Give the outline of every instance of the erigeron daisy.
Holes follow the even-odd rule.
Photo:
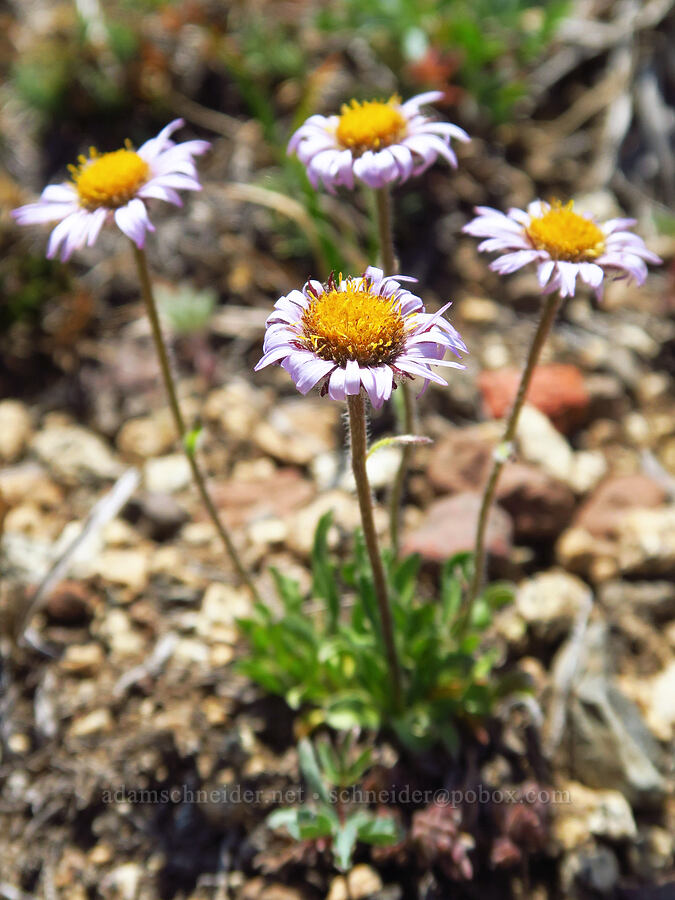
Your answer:
[[[390,183],[404,181],[423,172],[441,155],[455,168],[458,160],[450,145],[451,137],[464,142],[471,140],[465,131],[454,124],[434,121],[419,111],[421,106],[442,99],[443,92],[433,91],[417,95],[404,103],[395,95],[385,102],[353,100],[342,107],[340,115],[312,115],[293,135],[288,146],[288,153],[295,153],[306,168],[309,180],[316,189],[321,181],[331,194],[338,185],[353,189],[355,177],[372,188],[381,188]]]
[[[48,240],[47,257],[52,258],[60,251],[60,258],[65,261],[76,250],[86,245],[94,246],[103,225],[112,218],[120,229],[141,249],[144,245],[146,232],[155,230],[148,216],[145,202],[153,197],[179,206],[183,205],[177,190],[201,191],[193,158],[209,149],[210,144],[202,140],[193,140],[177,144],[171,138],[172,133],[184,125],[183,119],[176,119],[135,151],[128,142],[124,148],[101,154],[91,147],[89,157],[80,156],[78,166],[70,166],[71,181],[46,187],[38,201],[18,208],[11,213],[20,225],[39,224],[58,221]]]
[[[549,203],[538,200],[529,205],[527,211],[511,208],[506,215],[491,207],[476,207],[478,216],[462,228],[465,233],[485,239],[478,247],[479,251],[504,253],[491,263],[490,268],[501,274],[509,274],[530,263],[536,263],[539,283],[545,293],[559,291],[562,297],[574,296],[577,276],[601,295],[605,274],[614,272],[634,278],[639,285],[644,283],[647,273],[646,263],[659,264],[661,258],[647,249],[642,239],[626,229],[636,224],[634,219],[618,218],[597,224],[592,218],[575,212],[571,200],[565,207],[556,201]]]
[[[400,285],[399,281],[415,281],[401,276],[384,277],[382,269],[369,267],[363,276],[335,279],[331,276],[326,286],[315,280],[308,281],[301,290],[295,290],[279,299],[267,321],[262,358],[255,367],[256,371],[270,364],[279,363],[288,371],[300,393],[306,394],[321,381],[321,393],[337,401],[360,394],[362,387],[376,409],[389,399],[397,382],[409,377],[420,376],[425,388],[430,380],[445,386],[445,381],[431,370],[431,366],[464,367],[461,363],[443,360],[447,349],[458,356],[467,349],[459,334],[442,316],[449,303],[433,315],[426,313],[421,299]]]

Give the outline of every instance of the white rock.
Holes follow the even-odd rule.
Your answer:
[[[148,555],[142,551],[127,549],[107,549],[100,554],[94,565],[95,573],[105,580],[110,582],[128,587],[137,593],[143,590],[147,584],[148,578]]]
[[[116,478],[121,472],[120,464],[102,439],[86,429],[76,425],[57,425],[37,432],[32,441],[32,447],[40,459],[55,475],[68,483],[74,483],[89,479],[100,480]]]
[[[598,451],[583,451],[575,453],[565,438],[555,428],[547,417],[533,406],[525,405],[521,412],[518,427],[517,438],[520,455],[527,461],[538,466],[548,474],[566,483],[577,493],[585,493],[597,484],[607,471],[607,466],[603,455]]]
[[[648,576],[675,574],[675,504],[671,506],[651,509],[636,509],[625,512],[618,527],[619,545],[618,559],[623,572]]]
[[[76,719],[69,728],[69,736],[81,737],[103,732],[108,732],[112,730],[113,726],[113,720],[110,711],[106,708],[100,708]]]
[[[520,584],[516,596],[516,609],[536,634],[550,640],[565,634],[570,630],[581,609],[588,605],[591,599],[591,593],[587,585],[579,579],[562,571],[549,571],[537,575]]]
[[[119,450],[124,453],[139,456],[146,459],[160,456],[168,452],[177,442],[177,433],[171,416],[168,410],[163,410],[154,415],[130,420],[123,425],[117,437],[116,443]]]
[[[0,457],[4,462],[11,463],[19,458],[30,439],[32,431],[31,419],[28,411],[24,404],[18,401],[9,399],[0,402]]]
[[[671,740],[675,735],[675,662],[671,662],[666,668],[651,679],[648,686],[649,699],[646,714],[647,723],[657,738],[666,741]]]
[[[143,467],[145,488],[151,492],[170,494],[181,490],[189,484],[191,479],[190,465],[184,454],[176,453],[154,459],[147,460]]]

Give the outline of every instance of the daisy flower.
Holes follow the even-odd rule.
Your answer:
[[[447,383],[429,368],[436,365],[462,369],[463,365],[443,358],[448,349],[458,356],[467,349],[458,332],[442,317],[450,302],[433,315],[427,314],[420,298],[401,286],[399,282],[416,280],[399,276],[384,277],[382,268],[369,267],[363,276],[334,279],[332,275],[326,285],[314,280],[278,300],[267,322],[262,358],[255,367],[256,372],[269,364],[279,363],[288,371],[300,393],[305,394],[322,381],[321,393],[337,401],[360,394],[362,386],[376,409],[389,399],[396,382],[408,377],[420,376],[424,380],[424,389],[430,380],[442,385]]]
[[[471,140],[464,130],[451,123],[436,122],[420,112],[421,105],[442,100],[443,92],[434,91],[420,94],[403,103],[397,95],[385,102],[375,101],[359,102],[355,100],[343,105],[340,114],[331,116],[313,115],[293,134],[288,146],[288,153],[295,153],[306,167],[309,180],[316,189],[321,181],[332,194],[339,185],[353,189],[355,177],[372,188],[381,188],[392,182],[402,182],[425,171],[441,155],[455,168],[458,160],[450,145],[451,137],[464,142]]]
[[[489,207],[476,207],[478,216],[463,228],[464,233],[485,239],[478,247],[479,251],[504,253],[491,263],[490,268],[501,274],[509,274],[530,263],[536,263],[539,283],[545,293],[559,291],[562,297],[574,296],[577,277],[594,289],[597,295],[601,296],[604,278],[607,273],[623,273],[620,277],[632,277],[640,285],[645,281],[647,273],[646,263],[661,264],[660,258],[647,249],[642,239],[627,229],[636,224],[634,219],[618,218],[599,223],[574,211],[572,200],[565,207],[555,200],[551,204],[538,200],[529,205],[527,211],[511,208],[507,215]]]
[[[183,205],[177,190],[201,191],[193,158],[209,149],[210,144],[202,139],[175,144],[170,135],[185,124],[182,119],[176,119],[135,151],[128,141],[124,148],[101,154],[91,147],[89,157],[80,156],[77,166],[70,166],[71,181],[46,187],[38,201],[18,208],[11,213],[19,224],[26,225],[59,221],[48,240],[47,257],[52,258],[60,251],[60,258],[65,262],[77,248],[94,245],[104,224],[113,218],[118,227],[141,249],[144,245],[146,232],[155,230],[148,216],[145,202],[153,197],[179,206]]]

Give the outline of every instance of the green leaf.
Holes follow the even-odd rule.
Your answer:
[[[335,858],[335,865],[344,872],[352,868],[352,854],[356,845],[356,838],[358,833],[359,827],[358,813],[345,821],[344,825],[340,826],[333,842],[333,855]]]
[[[380,725],[380,715],[367,696],[368,695],[355,694],[344,694],[325,705],[326,720],[327,724],[339,731],[345,731],[355,727],[370,729],[377,729]]]
[[[301,740],[298,746],[299,766],[311,790],[320,797],[324,804],[330,805],[330,798],[328,789],[323,780],[314,749],[310,741],[306,738]]]
[[[332,512],[328,511],[321,518],[316,528],[311,556],[312,560],[313,590],[314,595],[326,601],[328,608],[328,628],[330,632],[335,630],[339,616],[339,595],[337,587],[337,567],[330,561],[327,540],[327,535],[332,523]]]
[[[276,567],[271,567],[270,572],[274,580],[277,592],[287,611],[299,611],[302,605],[302,598],[299,585],[295,580],[283,574]]]
[[[393,845],[402,839],[402,833],[395,819],[389,816],[368,816],[368,818],[362,821],[357,830],[358,840],[371,845],[382,846]]]
[[[194,458],[197,449],[198,443],[203,431],[201,424],[199,424],[187,432],[184,436],[183,441],[186,452],[189,457]]]

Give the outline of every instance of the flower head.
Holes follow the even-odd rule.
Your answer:
[[[470,140],[465,131],[453,124],[434,121],[420,112],[421,105],[441,100],[443,92],[433,91],[417,95],[403,104],[396,95],[385,102],[375,101],[360,102],[353,100],[342,107],[340,115],[325,116],[313,114],[293,135],[288,146],[288,153],[295,153],[306,167],[309,180],[316,189],[321,181],[332,194],[339,185],[353,189],[355,177],[372,188],[380,188],[392,182],[401,182],[424,171],[441,155],[454,167],[458,161],[450,145],[451,137],[464,142]]]
[[[80,156],[77,166],[70,166],[71,181],[46,187],[38,201],[18,208],[11,213],[20,225],[58,222],[49,239],[47,255],[51,259],[60,251],[61,260],[67,260],[76,249],[94,245],[103,225],[112,218],[123,232],[141,249],[144,244],[146,232],[155,230],[148,216],[145,201],[151,198],[164,200],[179,206],[183,205],[177,190],[201,190],[193,158],[209,149],[210,144],[199,139],[176,144],[170,136],[185,123],[177,118],[135,151],[128,142],[125,148],[102,154],[91,147],[89,157]]]
[[[546,294],[558,290],[562,297],[574,296],[577,277],[592,287],[600,297],[606,272],[618,272],[635,279],[638,284],[644,283],[647,273],[646,263],[659,264],[661,258],[647,249],[642,239],[627,229],[636,223],[633,219],[620,218],[601,223],[574,211],[572,200],[565,207],[558,202],[548,203],[538,200],[529,205],[527,211],[511,208],[507,215],[489,207],[476,207],[478,216],[463,228],[466,233],[486,239],[478,246],[479,251],[504,253],[491,263],[490,268],[501,274],[509,274],[532,262],[537,264],[538,281]]]
[[[415,281],[401,276],[384,277],[382,269],[369,267],[363,276],[335,280],[332,276],[326,285],[310,279],[303,288],[279,299],[267,321],[263,355],[256,367],[256,371],[273,363],[280,363],[289,373],[299,391],[304,395],[321,381],[323,393],[338,401],[359,394],[362,386],[376,409],[389,399],[397,381],[407,377],[421,376],[425,388],[430,380],[445,386],[445,381],[431,370],[432,365],[465,368],[459,363],[442,359],[449,348],[457,357],[467,350],[459,334],[442,316],[451,303],[432,315],[426,313],[421,299],[400,285],[399,281]]]

